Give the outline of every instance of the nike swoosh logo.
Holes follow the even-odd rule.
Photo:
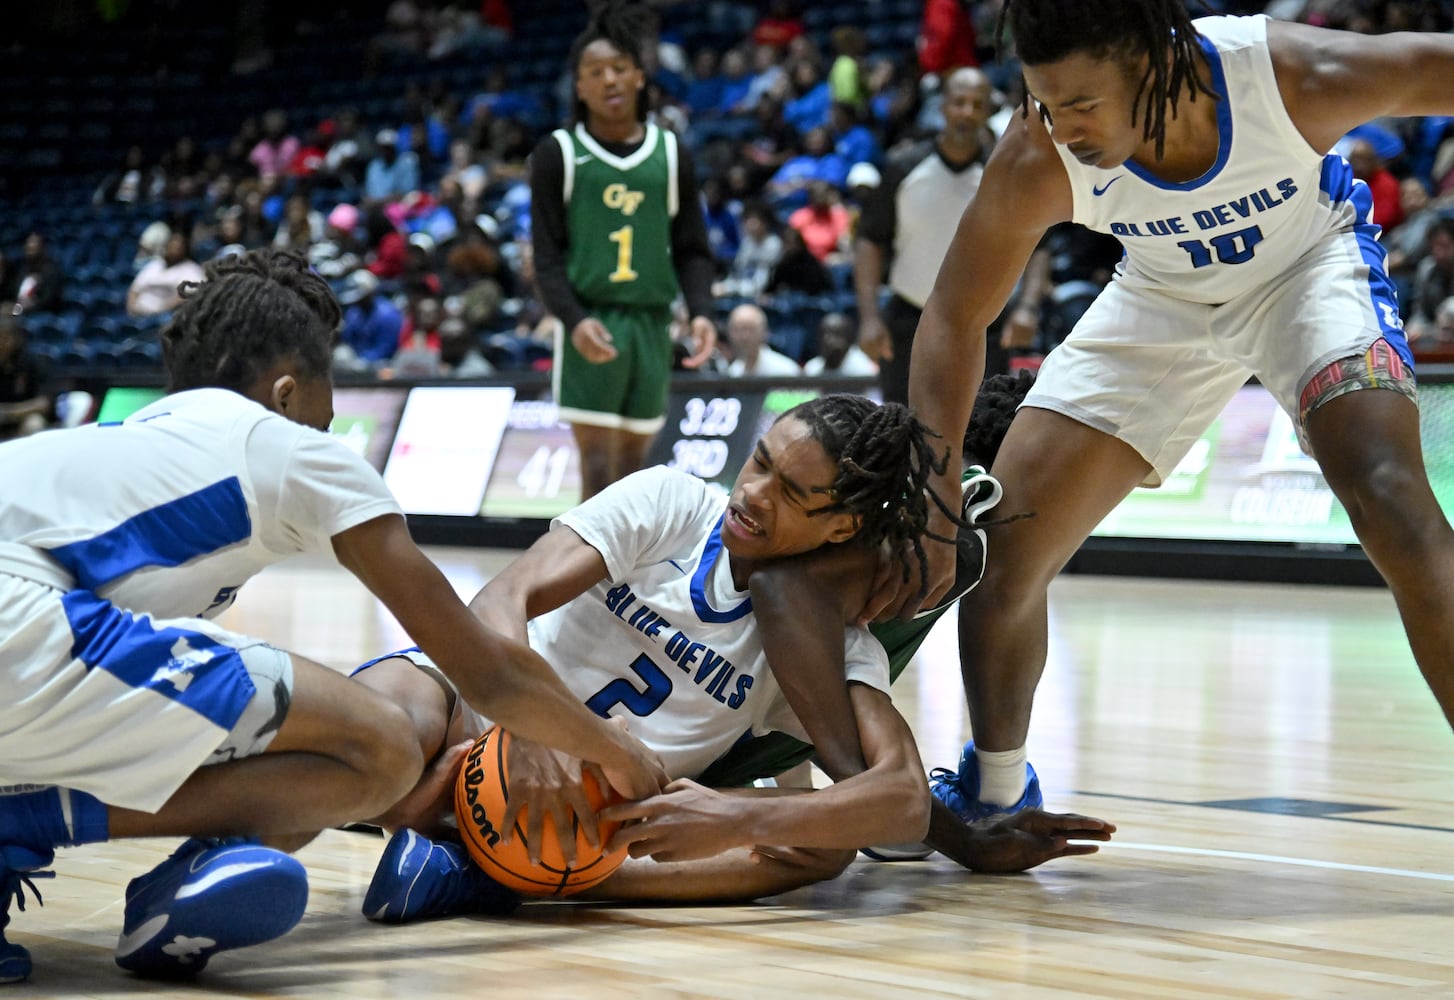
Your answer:
[[[1125,175],[1118,175],[1110,180],[1103,186],[1093,186],[1093,195],[1097,197],[1102,196],[1109,188],[1113,184]]]
[[[577,156],[574,161],[576,165],[582,165],[589,162],[593,159],[593,155]]]
[[[117,957],[124,958],[148,942],[163,929],[169,918],[169,914],[162,914],[144,923],[130,933],[123,932],[119,939],[116,951]]]

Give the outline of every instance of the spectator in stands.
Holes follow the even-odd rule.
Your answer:
[[[407,258],[407,240],[384,211],[381,205],[376,204],[366,208],[364,222],[366,241],[367,269],[380,279],[391,280],[396,279],[403,273]]]
[[[480,162],[475,150],[468,138],[459,138],[451,142],[449,150],[449,166],[440,183],[451,180],[458,184],[465,200],[478,204],[482,198],[490,180],[487,168]]]
[[[424,296],[415,301],[406,314],[397,350],[388,364],[393,377],[420,378],[436,377],[440,372],[440,354],[441,348],[440,327],[445,317],[442,305],[438,299],[431,296]]]
[[[339,111],[334,121],[334,132],[331,143],[325,155],[323,173],[347,189],[357,188],[361,183],[367,164],[373,157],[374,150],[366,135],[360,131],[357,110],[350,108]]]
[[[419,188],[420,181],[419,158],[413,151],[400,151],[398,133],[392,129],[383,129],[378,132],[375,138],[377,153],[367,166],[364,188],[364,199],[370,202],[383,202],[395,200]]]
[[[1363,180],[1368,187],[1373,199],[1372,221],[1383,228],[1385,235],[1393,231],[1404,219],[1399,180],[1388,169],[1369,140],[1361,138],[1348,142],[1346,157],[1356,178]]]
[[[776,231],[777,219],[768,205],[760,201],[749,201],[743,207],[741,224],[742,234],[740,243],[727,278],[715,289],[718,295],[754,297],[763,292],[783,252],[783,241]]]
[[[862,29],[854,25],[840,25],[831,33],[831,43],[836,54],[829,70],[828,79],[830,99],[834,104],[847,104],[856,114],[865,108],[867,96],[864,80],[865,74],[864,62],[868,47],[867,40]]]
[[[1399,291],[1399,302],[1407,304],[1410,300],[1409,287],[1418,264],[1427,254],[1428,236],[1433,224],[1440,216],[1439,205],[1432,200],[1428,183],[1418,177],[1410,176],[1400,181],[1400,203],[1406,219],[1393,233],[1382,235],[1381,240],[1388,253],[1387,268]]]
[[[300,193],[289,197],[285,205],[283,218],[278,226],[272,243],[275,248],[298,250],[306,255],[311,247],[324,238],[326,222],[322,212],[312,209],[308,196]]]
[[[442,321],[439,328],[440,348],[438,361],[440,373],[455,378],[483,378],[495,375],[495,369],[480,351],[474,335],[462,317],[448,317]]]
[[[804,136],[802,152],[786,161],[768,182],[769,196],[784,206],[794,208],[800,207],[806,203],[808,187],[815,181],[825,182],[835,188],[842,189],[851,164],[832,150],[828,133],[825,128],[811,128]]]
[[[171,228],[165,221],[155,220],[144,228],[137,241],[137,251],[133,260],[133,267],[138,270],[151,260],[165,256],[167,244],[172,232]]]
[[[398,348],[403,325],[403,316],[395,305],[385,296],[379,295],[379,280],[371,271],[360,269],[348,276],[336,296],[344,309],[339,348],[347,359],[361,361],[368,364],[379,364],[391,358]]]
[[[1434,335],[1432,344],[1420,345],[1426,349],[1435,348],[1446,349],[1454,344],[1454,296],[1444,300],[1436,310]]]
[[[804,364],[804,374],[811,376],[828,375],[859,376],[872,376],[878,374],[878,367],[856,344],[857,333],[854,325],[847,316],[839,312],[825,314],[818,327],[819,353]]]
[[[305,135],[285,172],[286,176],[297,179],[308,179],[318,177],[326,172],[326,159],[330,141],[325,129],[321,126],[310,129]]]
[[[784,118],[782,101],[776,96],[768,95],[760,99],[754,107],[755,126],[750,140],[741,146],[739,154],[746,162],[752,165],[760,176],[769,177],[775,173],[796,153],[799,143],[798,131]],[[729,191],[732,186],[729,179]]]
[[[725,185],[719,177],[711,176],[702,181],[701,191],[704,217],[710,248],[719,265],[719,274],[734,260],[741,242],[741,233],[738,216],[727,196]]]
[[[29,435],[45,428],[53,408],[44,365],[26,350],[24,329],[17,318],[21,310],[13,300],[0,301],[0,440]]]
[[[450,304],[450,313],[461,316],[473,330],[484,328],[493,321],[506,297],[506,284],[511,282],[508,266],[504,262],[497,246],[485,236],[478,226],[468,226],[446,255],[441,280],[441,291]]]
[[[917,46],[920,71],[924,74],[942,75],[957,68],[979,66],[976,50],[976,33],[965,0],[925,0]]]
[[[945,220],[956,220],[976,193],[993,142],[984,125],[994,108],[990,79],[977,68],[958,69],[944,82],[943,127],[935,139],[887,166],[880,184],[864,202],[855,245],[854,278],[859,315],[859,344],[878,363],[884,401],[907,403],[909,354],[916,327],[955,228]],[[887,284],[892,296],[881,312],[879,302],[887,265]]]
[[[0,291],[0,298],[17,303],[22,312],[30,313],[53,310],[59,305],[63,289],[64,277],[58,264],[49,254],[44,236],[37,232],[32,232],[26,238],[21,261],[10,276],[6,288]]]
[[[794,0],[770,0],[766,11],[754,27],[750,36],[753,43],[760,46],[769,46],[779,49],[786,48],[791,42],[804,35],[804,26]]]
[[[791,63],[788,71],[790,83],[787,99],[784,106],[784,118],[800,133],[805,133],[812,129],[826,126],[832,101],[829,83],[823,79],[821,68],[817,60],[812,58],[801,58]]]
[[[287,133],[287,113],[280,109],[273,109],[264,113],[261,122],[261,137],[248,153],[248,159],[260,176],[269,175],[281,176],[286,173],[298,151],[300,144],[297,138]]]
[[[1440,218],[1430,228],[1428,243],[1428,255],[1418,264],[1410,291],[1410,317],[1407,324],[1407,333],[1410,341],[1417,348],[1436,335],[1436,315],[1438,307],[1454,293],[1454,219]]]
[[[789,225],[800,233],[809,252],[821,261],[828,262],[849,251],[850,245],[851,218],[836,189],[824,180],[814,180],[809,187],[809,201],[807,205],[794,211],[788,218]]]
[[[310,265],[322,276],[332,281],[342,278],[359,268],[362,262],[362,246],[357,235],[359,225],[360,213],[356,207],[347,203],[340,203],[331,210],[326,218],[323,238],[311,247],[308,254]]]
[[[727,326],[727,338],[734,358],[728,367],[728,374],[735,377],[748,376],[796,376],[802,374],[802,369],[794,360],[773,349],[767,342],[769,334],[767,316],[761,308],[752,304],[742,304],[733,309],[729,316]]]
[[[110,203],[135,204],[151,200],[160,194],[161,184],[157,184],[154,191],[152,177],[146,169],[144,152],[140,146],[131,146],[127,151],[121,168],[107,175],[96,189],[92,199],[94,206]]]
[[[163,257],[149,260],[133,279],[126,298],[127,313],[134,317],[154,316],[168,313],[181,302],[179,287],[183,282],[202,282],[203,268],[192,259],[190,241],[187,233],[177,230],[170,234]]]
[[[724,82],[718,71],[718,54],[714,47],[706,46],[697,51],[692,60],[692,78],[682,98],[693,118],[705,118],[715,116],[721,108]]]
[[[864,162],[878,165],[883,157],[881,145],[871,130],[864,124],[863,115],[855,106],[844,102],[835,102],[830,111],[829,129],[834,153],[849,164]]]
[[[806,248],[801,232],[789,226],[782,232],[783,251],[763,291],[768,295],[796,292],[812,296],[828,294],[833,288],[832,277],[825,265]]]
[[[781,48],[772,45],[758,44],[753,48],[751,81],[747,92],[735,106],[730,109],[730,113],[737,114],[754,113],[764,100],[771,98],[781,107],[781,101],[788,88],[788,77],[781,63]]]
[[[721,115],[730,115],[736,113],[743,104],[752,86],[754,78],[745,55],[741,49],[735,48],[724,53],[721,63],[721,90],[715,111]]]

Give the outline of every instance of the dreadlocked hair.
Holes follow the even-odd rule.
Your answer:
[[[965,462],[989,470],[992,466],[1014,415],[1036,379],[1032,371],[1021,368],[1017,373],[994,375],[984,380],[977,394],[968,426],[963,439],[963,453]]]
[[[1200,92],[1216,100],[1220,97],[1198,77],[1196,59],[1201,39],[1182,0],[1004,0],[995,35],[1004,42],[1006,24],[1021,62],[1033,66],[1060,61],[1073,53],[1084,53],[1096,59],[1134,59],[1145,55],[1149,65],[1139,84],[1132,110],[1132,125],[1142,122],[1144,139],[1155,139],[1157,158],[1163,156],[1167,109],[1175,117],[1183,88],[1192,102]],[[1022,111],[1029,114],[1030,99],[1027,91]],[[1042,117],[1050,117],[1042,108]]]
[[[830,394],[802,403],[783,415],[801,420],[840,470],[828,493],[834,502],[814,511],[814,515],[849,512],[859,524],[858,537],[871,546],[887,540],[900,555],[903,580],[909,579],[910,564],[903,543],[909,543],[917,559],[921,595],[927,592],[928,580],[922,541],[926,536],[952,545],[955,540],[928,532],[929,499],[958,525],[963,523],[959,511],[951,508],[927,486],[930,476],[945,471],[948,453],[937,451],[930,439],[936,436],[904,406],[896,403],[878,404],[855,394]]]
[[[655,37],[657,25],[654,13],[644,5],[615,0],[594,0],[588,3],[589,17],[587,26],[574,40],[567,60],[573,79],[577,73],[585,48],[599,40],[604,40],[633,61],[638,68],[643,68],[643,44],[645,40]],[[645,122],[648,110],[647,94],[644,88],[637,98],[637,118]],[[576,97],[573,104],[575,121],[587,122],[587,107],[580,97]]]
[[[341,308],[324,279],[311,271],[304,256],[296,251],[267,248],[213,261],[204,266],[204,281],[183,283],[180,290],[182,301],[160,334],[171,392],[211,386],[245,392],[272,365],[283,358],[297,358],[305,375],[322,376],[330,372],[332,343],[342,317]]]

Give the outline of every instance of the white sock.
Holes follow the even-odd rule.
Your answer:
[[[976,747],[974,752],[977,760],[980,781],[979,800],[1007,808],[1017,803],[1024,793],[1027,781],[1026,767],[1027,755],[1026,745],[1022,745],[1016,749],[1007,751],[986,751]]]

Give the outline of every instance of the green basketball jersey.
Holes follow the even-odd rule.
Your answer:
[[[579,123],[572,132],[562,129],[552,133],[562,151],[564,166],[564,197],[568,230],[567,276],[570,284],[587,308],[592,304],[663,306],[672,303],[679,291],[671,253],[671,224],[678,210],[678,161],[675,135],[649,123],[641,146],[624,159],[607,152]]]

